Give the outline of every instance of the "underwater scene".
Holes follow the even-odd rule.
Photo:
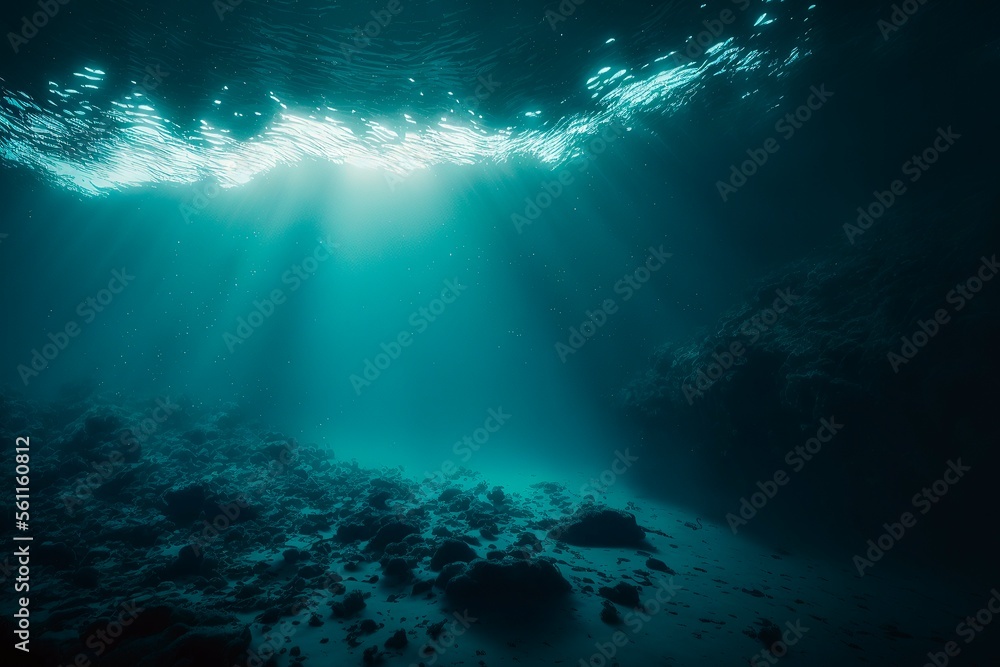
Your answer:
[[[1000,666],[999,378],[1000,366],[999,8],[973,0],[514,0],[498,3],[464,0],[5,0],[0,49],[0,440],[3,444],[2,665],[58,667],[653,667]]]

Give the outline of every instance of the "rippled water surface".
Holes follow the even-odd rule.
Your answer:
[[[441,2],[354,3],[250,2],[232,6],[204,1],[141,9],[128,2],[104,2],[68,7],[16,54],[21,63],[44,51],[48,57],[1,83],[0,133],[5,160],[38,170],[67,187],[93,195],[148,184],[213,180],[226,187],[243,183],[276,166],[314,158],[403,174],[439,163],[465,164],[524,160],[559,164],[587,150],[586,143],[615,123],[634,130],[650,118],[665,119],[720,82],[743,102],[768,109],[785,94],[779,81],[809,59],[819,7],[802,3],[737,0],[701,5],[670,3],[615,8],[589,0],[564,17],[559,6],[527,3],[490,7]],[[50,57],[51,48],[66,51],[66,57]]]

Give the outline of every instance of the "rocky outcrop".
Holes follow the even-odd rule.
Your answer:
[[[484,603],[503,605],[507,604],[530,605],[566,594],[573,588],[553,563],[545,559],[527,560],[507,559],[496,561],[479,559],[471,562],[464,573],[454,577],[447,584],[446,592],[450,600],[472,607],[482,607]]]
[[[549,533],[550,538],[580,546],[641,546],[645,539],[645,531],[636,524],[635,516],[625,512],[604,508],[586,508],[578,512],[565,522],[552,529]]]
[[[826,422],[843,426],[835,430],[837,455],[828,457],[821,469],[835,491],[814,509],[831,512],[835,521],[867,523],[882,510],[890,516],[900,502],[940,475],[949,458],[986,459],[998,433],[987,397],[1000,367],[1000,280],[980,282],[979,275],[995,274],[1000,241],[994,220],[982,219],[980,202],[965,202],[919,229],[913,219],[883,220],[853,245],[842,239],[813,257],[792,263],[759,283],[707,333],[692,339],[665,342],[657,351],[646,373],[632,382],[622,393],[625,410],[640,424],[651,442],[683,442],[712,464],[725,482],[749,489],[781,468],[789,471],[786,454],[816,436]],[[949,220],[964,220],[959,228]]]

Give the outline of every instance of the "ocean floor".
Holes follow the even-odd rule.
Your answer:
[[[480,473],[460,470],[444,482],[418,483],[395,468],[366,468],[283,434],[249,426],[237,409],[201,412],[189,405],[148,435],[132,428],[156,407],[155,402],[123,408],[111,403],[82,402],[41,408],[5,398],[2,403],[8,434],[32,437],[32,659],[46,665],[362,665],[692,665],[837,664],[920,665],[955,637],[955,624],[987,603],[988,590],[977,597],[928,573],[908,573],[885,562],[861,579],[846,558],[833,563],[755,544],[716,523],[650,499],[632,497],[624,482],[604,496],[582,498],[566,480],[530,480],[504,487]]]

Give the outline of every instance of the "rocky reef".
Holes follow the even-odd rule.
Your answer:
[[[665,342],[657,351],[647,372],[622,391],[626,411],[643,425],[648,441],[666,446],[681,440],[736,488],[749,488],[781,467],[797,472],[810,460],[809,450],[834,439],[836,452],[814,466],[830,491],[813,495],[816,511],[829,511],[835,520],[870,527],[898,512],[898,506],[940,475],[950,459],[985,463],[999,434],[991,405],[1000,359],[996,342],[1000,333],[1000,290],[996,204],[983,198],[939,206],[948,213],[919,226],[903,211],[849,242],[844,238],[808,258],[786,265],[752,287],[745,299],[722,316],[714,328],[691,340]]]
[[[344,656],[357,649],[356,663],[375,664],[440,635],[451,612],[525,614],[553,608],[573,594],[597,598],[586,582],[616,586],[623,581],[546,534],[557,525],[597,530],[593,517],[618,517],[632,543],[644,535],[632,516],[587,503],[575,504],[562,485],[542,482],[525,493],[507,493],[467,474],[444,483],[412,481],[395,468],[369,469],[336,459],[335,454],[256,424],[235,404],[208,409],[178,397],[128,403],[115,396],[86,395],[42,405],[0,394],[0,438],[30,437],[31,531],[37,536],[32,544],[32,658],[47,666],[96,660],[105,665],[296,664],[325,649],[331,635],[345,642]],[[636,579],[651,587],[667,585],[668,577],[643,573]],[[420,657],[430,659],[439,648],[419,648]],[[0,625],[13,632],[9,618]]]

